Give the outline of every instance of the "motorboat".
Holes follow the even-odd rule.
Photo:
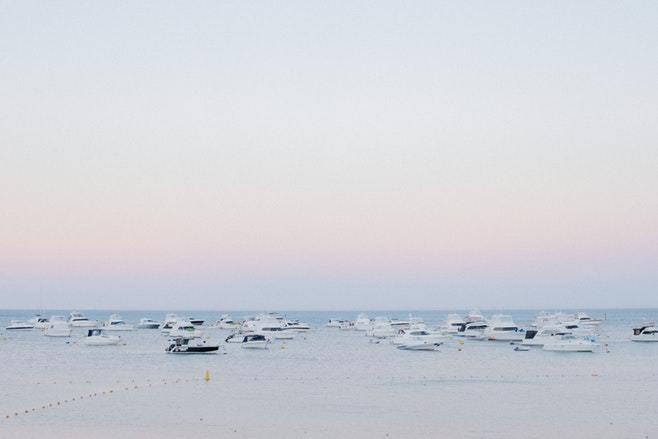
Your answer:
[[[400,330],[395,328],[389,323],[380,323],[375,325],[374,325],[370,331],[368,331],[368,335],[375,338],[384,338],[393,337],[397,335]]]
[[[290,330],[298,332],[306,332],[310,330],[310,325],[306,323],[301,322],[298,320],[286,320],[284,329],[286,330]]]
[[[354,322],[353,322],[346,320],[342,320],[340,324],[339,329],[343,331],[352,330],[354,330]]]
[[[463,318],[459,314],[448,314],[445,323],[444,328],[447,333],[452,334],[456,334],[462,326],[466,324]]]
[[[631,341],[640,342],[658,342],[658,330],[653,322],[642,326],[638,328],[633,328],[633,335],[630,337]]]
[[[482,314],[478,309],[474,309],[469,312],[464,322],[466,323],[479,322],[486,321],[486,320]]]
[[[602,321],[597,319],[592,318],[584,312],[579,312],[575,314],[575,320],[581,325],[598,325],[602,323]]]
[[[246,334],[240,331],[235,331],[226,338],[225,341],[227,343],[242,343],[243,339]]]
[[[285,340],[293,340],[295,335],[294,331],[291,331],[284,328],[278,327],[264,327],[259,331],[255,333],[263,335],[267,338],[271,340],[272,339]]]
[[[83,314],[79,312],[72,312],[69,316],[68,322],[71,327],[81,327],[85,328],[94,327],[98,326],[98,322],[94,320],[90,320]]]
[[[28,319],[28,323],[32,324],[34,328],[38,329],[42,329],[42,330],[47,328],[49,323],[49,319],[37,314],[37,315],[29,320]]]
[[[246,334],[243,338],[241,345],[242,348],[249,349],[266,349],[270,342],[264,335],[260,334]]]
[[[63,316],[52,316],[49,320],[49,325],[44,331],[44,335],[51,337],[71,337],[71,329],[68,323]]]
[[[31,323],[23,321],[15,320],[11,320],[7,326],[4,328],[7,330],[30,330],[34,329],[34,325]]]
[[[197,326],[202,326],[205,320],[192,317],[188,317],[186,320],[190,322],[192,325]]]
[[[328,324],[327,322],[326,327],[329,327],[340,328],[341,324],[342,324],[347,321],[346,320],[336,319],[329,319]]]
[[[137,326],[138,329],[158,329],[160,326],[160,322],[158,322],[152,319],[148,318],[141,318],[140,321]]]
[[[186,337],[176,337],[172,339],[172,343],[165,348],[165,352],[173,354],[215,354],[219,349],[219,345],[210,344],[205,340],[197,339],[193,340]]]
[[[394,319],[391,319],[389,324],[392,326],[397,333],[400,330],[409,329],[410,327],[410,322],[405,320],[398,319],[392,318]]]
[[[97,328],[89,329],[87,335],[83,340],[83,344],[90,346],[99,346],[118,345],[121,341],[120,337],[112,335],[105,334],[103,329]]]
[[[409,329],[407,330],[403,330],[396,336],[391,339],[391,343],[395,345],[399,345],[412,344],[418,342],[422,342],[437,343],[441,344],[444,338],[441,334],[434,334],[426,330],[415,330]]]
[[[396,348],[402,350],[421,351],[433,351],[437,350],[442,343],[438,342],[424,341],[414,341],[398,345],[397,344]]]
[[[524,339],[522,340],[521,344],[525,346],[536,346],[540,347],[547,343],[551,343],[558,337],[570,334],[569,330],[562,326],[545,326],[540,329],[533,329],[525,331]]]
[[[286,329],[286,325],[285,321],[269,314],[265,315],[259,315],[252,319],[245,320],[240,328],[244,332],[259,332],[271,330],[273,328]]]
[[[593,352],[601,347],[601,345],[590,338],[585,338],[577,337],[571,334],[569,334],[556,337],[543,345],[542,349],[548,351],[573,352]]]
[[[368,331],[371,327],[371,321],[369,317],[365,314],[359,314],[356,319],[354,323],[354,329],[358,331]]]
[[[525,335],[523,330],[518,327],[513,321],[511,316],[499,314],[500,315],[494,315],[488,323],[488,327],[484,329],[484,337],[489,340],[496,341],[522,341]]]
[[[118,314],[112,314],[102,328],[106,331],[132,331],[134,328],[134,326],[125,322]]]
[[[179,320],[168,333],[173,338],[179,337],[194,338],[198,338],[202,336],[202,332],[193,325],[190,321],[184,320]]]
[[[475,321],[468,323],[464,323],[458,330],[455,336],[467,338],[475,340],[481,340],[485,338],[484,332],[488,328],[488,324],[484,321]]]
[[[219,320],[215,323],[214,327],[220,329],[234,329],[238,327],[239,327],[239,323],[235,322],[230,315],[226,314],[222,314],[224,315],[221,315]]]
[[[169,332],[177,322],[179,318],[176,314],[170,313],[165,316],[165,317],[164,321],[162,323],[159,328],[160,329],[162,333],[168,334]]]

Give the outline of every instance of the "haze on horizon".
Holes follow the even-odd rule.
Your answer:
[[[278,2],[66,2],[0,1],[0,308],[313,309],[385,309],[633,307],[658,305],[658,2],[555,2],[305,1]]]

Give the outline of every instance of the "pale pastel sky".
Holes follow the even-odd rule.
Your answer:
[[[658,1],[514,1],[346,1],[224,2],[120,1],[116,2],[0,0],[0,308],[198,308],[229,309],[540,308],[658,306]]]

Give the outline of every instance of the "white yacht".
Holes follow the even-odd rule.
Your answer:
[[[264,335],[260,334],[248,334],[243,337],[241,344],[241,348],[252,349],[266,349],[270,342]]]
[[[469,312],[464,322],[467,323],[486,321],[486,320],[482,314],[478,309],[474,309]]]
[[[160,322],[158,322],[152,319],[148,318],[141,318],[140,321],[137,326],[138,329],[158,329],[160,326]]]
[[[474,321],[469,323],[463,324],[459,329],[455,336],[467,338],[475,340],[483,340],[485,337],[485,331],[488,327],[488,324],[484,321]]]
[[[356,319],[354,323],[354,329],[358,331],[368,331],[371,327],[371,322],[369,317],[365,314],[359,314]]]
[[[178,317],[176,314],[170,313],[168,314],[167,314],[162,324],[161,324],[159,328],[161,332],[167,334],[173,327],[177,322],[178,321]]]
[[[376,338],[380,338],[394,337],[399,333],[400,329],[393,327],[389,321],[378,321],[376,320],[371,328],[367,331],[366,335]]]
[[[244,332],[259,332],[271,330],[273,328],[286,329],[286,324],[284,320],[270,314],[263,314],[257,316],[254,318],[246,320],[242,323],[241,330]]]
[[[350,321],[346,320],[342,320],[344,321],[341,321],[339,328],[341,331],[354,330],[354,323]]]
[[[71,337],[71,329],[68,323],[63,316],[52,316],[49,320],[49,325],[44,331],[44,335],[51,337]]]
[[[581,325],[598,325],[602,323],[602,321],[597,319],[592,319],[590,316],[583,312],[578,312],[575,316],[575,320]]]
[[[238,327],[239,327],[239,323],[235,322],[231,316],[227,314],[222,314],[224,315],[221,315],[219,320],[215,323],[214,327],[220,329],[234,329]]]
[[[237,330],[229,335],[225,340],[226,343],[242,343],[243,340],[246,334],[239,330]]]
[[[484,335],[486,339],[494,341],[522,341],[524,338],[524,331],[519,328],[513,321],[511,316],[499,314],[500,315],[494,315],[488,323],[488,327],[484,329]]]
[[[271,340],[273,339],[280,340],[292,340],[295,336],[295,332],[283,328],[277,327],[263,327],[261,330],[255,333],[256,334],[264,335],[267,338]]]
[[[38,314],[36,316],[31,319],[27,322],[31,324],[37,329],[46,329],[48,326],[49,322],[48,318],[46,318]]]
[[[298,320],[286,320],[285,322],[284,320],[285,325],[284,329],[299,332],[306,332],[310,330],[310,325],[306,323],[301,322]]]
[[[441,344],[445,338],[439,334],[432,333],[426,330],[417,330],[409,329],[407,330],[403,330],[396,336],[391,339],[391,343],[395,345],[400,345],[411,344],[419,342],[437,343]]]
[[[202,332],[193,325],[190,321],[184,320],[179,320],[173,327],[169,332],[169,335],[174,338],[178,337],[193,338],[198,338],[202,336]]]
[[[29,330],[34,329],[34,325],[31,323],[23,321],[15,320],[11,320],[5,329],[8,330]]]
[[[548,351],[575,352],[593,352],[596,350],[600,349],[600,344],[588,338],[582,338],[569,334],[556,337],[554,339],[544,344],[542,349]]]
[[[421,351],[433,351],[437,350],[442,343],[438,342],[424,341],[413,341],[398,345],[397,344],[396,348],[402,350]]]
[[[72,312],[69,317],[68,322],[71,327],[95,327],[98,325],[98,321],[90,320],[83,314],[79,312]]]
[[[165,349],[165,353],[176,354],[215,354],[219,349],[219,345],[210,344],[205,340],[194,340],[184,337],[175,337],[172,341]]]
[[[329,327],[340,328],[341,324],[342,324],[347,321],[340,319],[329,319],[328,324],[327,322],[326,327]]]
[[[83,343],[88,346],[99,346],[118,345],[121,341],[120,337],[116,336],[110,335],[105,334],[103,329],[96,328],[94,329],[89,329],[87,336],[83,339]]]
[[[638,328],[633,329],[634,334],[630,337],[631,341],[640,342],[658,342],[658,330],[653,322],[642,326]]]
[[[188,317],[186,320],[190,322],[192,325],[197,326],[202,326],[205,320],[192,317]]]
[[[409,329],[411,324],[410,325],[410,321],[399,319],[394,318],[390,320],[390,324],[396,331],[396,333],[401,330]]]
[[[536,330],[527,330],[521,344],[525,346],[538,346],[540,347],[547,343],[551,343],[556,340],[556,337],[560,337],[571,333],[563,326],[545,326]]]
[[[106,331],[132,331],[134,328],[134,326],[125,322],[118,314],[112,314],[102,328]]]
[[[456,334],[462,326],[466,324],[463,318],[459,314],[448,314],[445,323],[444,328],[447,333],[452,334]]]

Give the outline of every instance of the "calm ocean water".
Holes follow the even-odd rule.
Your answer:
[[[506,343],[467,341],[460,352],[457,342],[449,342],[437,352],[410,352],[397,350],[387,342],[371,343],[363,333],[323,327],[329,318],[355,318],[358,312],[284,312],[288,316],[313,324],[314,330],[291,341],[274,343],[268,351],[247,351],[234,344],[226,345],[224,353],[211,356],[174,356],[163,353],[168,339],[156,330],[139,330],[120,334],[127,344],[113,347],[88,347],[78,343],[84,331],[78,328],[70,339],[48,338],[39,331],[17,332],[0,331],[0,352],[4,353],[0,378],[0,438],[18,437],[25,438],[159,438],[169,436],[250,438],[265,435],[270,438],[327,437],[393,437],[416,438],[455,437],[478,438],[658,438],[658,375],[656,371],[658,344],[629,343],[632,326],[647,320],[658,320],[657,309],[609,310],[589,311],[590,316],[604,319],[598,341],[608,344],[610,353],[579,354],[536,351],[516,352]],[[450,311],[369,311],[370,318],[379,315],[404,318],[411,314],[424,318],[429,325],[439,325]],[[29,319],[34,313],[68,315],[68,311],[30,310],[0,310],[0,327],[4,328],[10,319]],[[211,312],[171,310],[181,316],[192,316],[214,322],[225,312],[237,319],[257,312],[233,311]],[[142,316],[162,320],[164,311],[125,311],[118,312],[125,320],[135,324]],[[522,327],[530,324],[539,310],[507,310]],[[114,311],[82,310],[89,318],[104,320]],[[226,337],[227,331],[206,331],[218,341]],[[202,379],[205,370],[211,374],[209,383]],[[482,310],[487,317],[495,311]]]

